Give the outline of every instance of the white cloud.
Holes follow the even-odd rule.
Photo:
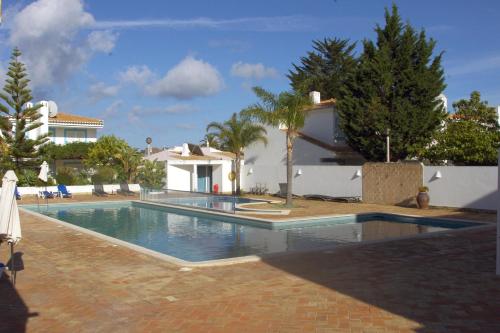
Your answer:
[[[95,52],[110,52],[118,36],[108,31],[95,31],[87,34],[86,31],[94,26],[95,21],[92,15],[84,10],[82,0],[37,0],[20,10],[12,19],[9,28],[10,35],[9,40],[10,45],[19,47],[23,54],[23,59],[26,63],[30,78],[34,86],[43,89],[66,80],[69,76],[75,72],[92,57]]]
[[[102,82],[97,82],[99,83],[94,84],[89,87],[89,91],[88,93],[91,100],[94,103],[106,98],[113,97],[117,95],[119,91],[120,87],[117,85],[109,85],[109,86]]]
[[[87,41],[90,49],[97,52],[101,52],[108,53],[113,50],[117,40],[118,34],[113,32],[109,30],[105,30],[103,31],[94,31],[89,34]]]
[[[154,96],[167,97],[174,97],[180,99],[190,99],[196,97],[213,95],[219,92],[224,86],[223,80],[217,69],[210,64],[201,60],[196,59],[189,55],[178,64],[167,72],[167,74],[161,79],[151,83],[146,88],[146,93]]]
[[[154,28],[181,29],[208,29],[230,31],[261,31],[266,32],[275,31],[306,31],[315,30],[326,24],[326,20],[319,18],[296,15],[294,16],[253,17],[246,17],[231,19],[195,18],[189,19],[170,19],[148,20],[129,20],[99,21],[94,23],[93,26],[99,29],[124,29],[149,27]]]
[[[104,118],[109,118],[118,115],[119,111],[122,107],[124,104],[122,100],[117,100],[107,107],[101,115]]]
[[[191,105],[187,104],[176,104],[165,107],[145,108],[141,106],[134,106],[128,114],[128,118],[130,122],[135,122],[139,121],[145,117],[166,114],[180,114],[194,112],[198,110],[198,109]]]
[[[446,71],[446,74],[453,76],[462,75],[473,74],[493,70],[500,68],[500,55],[493,55],[495,56],[485,57],[480,59],[469,61],[466,63],[452,67]]]
[[[265,66],[261,63],[252,64],[250,63],[244,63],[240,61],[232,65],[231,72],[232,75],[248,79],[255,79],[259,80],[265,78],[276,78],[279,76],[278,71],[274,68]]]
[[[126,83],[132,83],[142,87],[154,77],[153,72],[145,65],[140,66],[131,66],[127,68],[124,72],[120,72],[119,77],[121,82]]]

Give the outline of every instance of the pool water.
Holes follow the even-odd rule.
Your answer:
[[[412,235],[447,230],[443,223],[434,225],[428,221],[423,224],[378,220],[359,222],[344,219],[340,220],[322,221],[321,225],[302,227],[286,227],[282,229],[273,229],[249,225],[244,221],[235,217],[231,219],[241,224],[223,220],[228,218],[211,215],[207,213],[202,214],[133,202],[82,204],[39,206],[24,206],[26,208],[60,220],[159,252],[185,260],[194,262],[243,256],[323,248],[345,243],[349,243]]]
[[[169,204],[192,206],[198,208],[202,208],[218,210],[230,212],[234,212],[237,204],[243,203],[260,202],[266,202],[268,201],[254,199],[237,197],[233,196],[203,196],[199,197],[174,197],[158,199],[151,201],[161,202]]]

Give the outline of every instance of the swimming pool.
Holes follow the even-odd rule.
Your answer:
[[[249,203],[264,203],[269,201],[265,200],[237,197],[239,196],[217,195],[203,195],[203,193],[186,192],[171,190],[164,190],[156,192],[146,191],[141,194],[141,199],[145,201],[163,203],[173,205],[188,206],[205,209],[235,213],[238,204]]]
[[[201,212],[191,212],[184,210],[159,206],[138,202],[105,202],[107,203],[57,204],[46,206],[27,205],[23,208],[139,246],[187,261],[196,262],[217,259],[324,248],[342,244],[413,235],[471,226],[476,224],[467,222],[450,223],[445,221],[407,217],[396,219],[392,216],[376,214],[360,216],[350,216],[269,224],[258,220],[244,219],[228,215],[217,215]]]

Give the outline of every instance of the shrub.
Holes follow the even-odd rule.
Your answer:
[[[58,184],[71,185],[77,185],[77,178],[73,169],[65,167],[61,168],[58,168],[56,176],[56,181]]]
[[[28,169],[24,169],[18,176],[18,186],[37,186],[42,185],[42,181],[38,179],[38,175],[35,170]]]
[[[93,183],[113,184],[111,183],[113,183],[116,177],[116,171],[111,167],[106,166],[104,167],[100,167],[97,171],[91,178]]]

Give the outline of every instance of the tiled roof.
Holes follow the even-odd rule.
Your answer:
[[[336,99],[332,98],[331,99],[325,100],[322,101],[311,106],[313,107],[310,108],[306,110],[308,111],[320,109],[321,109],[333,106],[336,104]]]
[[[54,117],[49,117],[49,124],[52,123],[75,123],[84,124],[99,125],[103,126],[103,121],[99,119],[70,114],[58,112],[56,116]]]

